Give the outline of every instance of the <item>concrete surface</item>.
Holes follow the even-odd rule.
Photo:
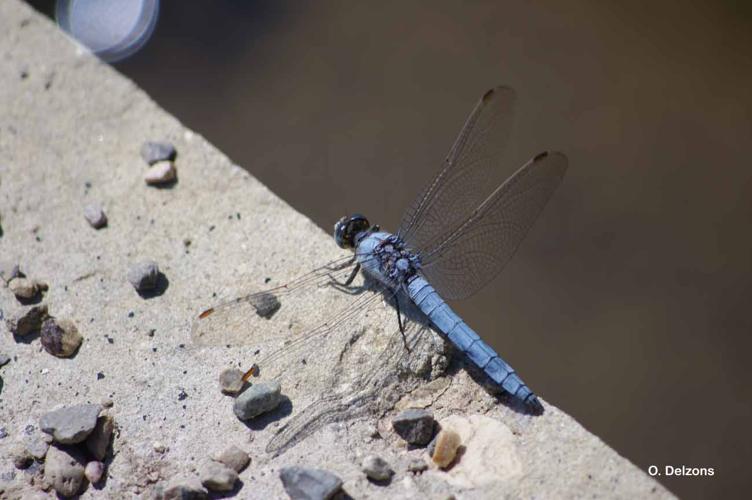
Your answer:
[[[40,415],[61,405],[112,400],[117,429],[105,484],[98,489],[89,486],[82,498],[154,496],[171,477],[195,475],[203,459],[234,444],[250,453],[253,462],[240,476],[239,498],[284,498],[278,469],[291,464],[327,469],[343,478],[345,491],[355,498],[491,498],[670,497],[669,492],[549,403],[542,418],[519,414],[482,389],[457,363],[428,383],[411,376],[381,378],[380,399],[357,419],[317,426],[310,436],[276,457],[264,451],[277,430],[331,386],[331,352],[352,355],[340,346],[309,344],[305,369],[288,366],[282,392],[290,397],[289,410],[256,425],[244,425],[232,413],[232,399],[221,394],[217,383],[220,371],[229,366],[248,367],[254,346],[196,345],[191,341],[191,324],[199,311],[220,300],[288,281],[311,268],[344,255],[323,232],[196,134],[184,128],[126,79],[75,46],[49,22],[18,0],[0,2],[0,257],[19,262],[26,275],[50,284],[43,300],[55,317],[73,319],[85,341],[74,358],[58,359],[44,352],[37,339],[19,343],[3,330],[0,351],[13,359],[1,369],[0,424],[9,435],[0,440],[0,495],[15,499],[40,488],[37,476],[14,468],[9,452],[30,424],[38,428]],[[463,418],[462,434],[483,436],[483,440],[469,438],[464,454],[449,472],[430,469],[419,476],[407,472],[407,463],[425,452],[407,449],[390,429],[389,420],[401,407],[430,407],[440,421]],[[146,140],[170,140],[177,146],[178,182],[165,190],[147,186],[142,179],[146,167],[138,152]],[[295,317],[301,315],[308,323],[357,299],[333,290],[316,290],[283,305],[276,320],[296,332]],[[125,279],[130,264],[148,258],[156,260],[169,283],[163,294],[144,300]],[[386,311],[361,319],[365,334],[347,337],[361,351],[352,366],[384,337],[381,320],[395,321]],[[361,460],[370,453],[383,457],[397,473],[388,487],[368,482],[361,470]],[[105,229],[90,228],[82,210],[90,202],[101,202],[109,221]],[[24,309],[6,288],[0,288],[1,309],[6,318]],[[337,372],[346,383],[352,372]],[[435,362],[442,346],[433,344]],[[293,305],[313,304],[307,311]]]

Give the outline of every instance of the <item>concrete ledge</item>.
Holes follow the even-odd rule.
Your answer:
[[[233,416],[231,400],[218,391],[217,376],[225,366],[247,366],[252,347],[196,347],[191,345],[190,326],[198,311],[219,299],[285,282],[309,269],[343,255],[329,237],[200,137],[162,110],[131,82],[76,47],[54,25],[18,0],[0,2],[0,259],[18,262],[27,275],[50,284],[43,300],[53,316],[72,319],[85,339],[75,358],[54,358],[41,349],[37,340],[17,342],[3,330],[0,351],[13,359],[1,369],[0,424],[9,434],[0,440],[0,496],[20,497],[40,488],[38,475],[13,468],[11,448],[24,439],[28,425],[38,429],[40,415],[60,405],[111,400],[117,429],[107,480],[100,490],[89,486],[83,497],[155,494],[175,475],[191,475],[209,454],[234,444],[251,453],[252,463],[241,475],[240,498],[272,498],[284,496],[278,470],[287,464],[324,468],[343,478],[345,491],[356,498],[437,498],[453,494],[460,498],[575,497],[664,498],[672,495],[550,403],[541,418],[515,413],[477,385],[464,369],[452,370],[427,383],[393,384],[389,407],[355,420],[322,425],[311,436],[275,458],[264,447],[288,417],[256,427],[246,426]],[[467,452],[451,471],[429,470],[417,476],[406,471],[406,464],[423,451],[406,449],[390,430],[389,418],[405,405],[431,407],[438,419],[466,432]],[[139,149],[145,140],[173,141],[178,150],[178,182],[165,190],[146,186]],[[130,264],[144,258],[155,259],[169,282],[163,294],[147,299],[138,296],[125,277]],[[398,473],[389,486],[370,483],[361,472],[361,458],[372,452],[385,458]],[[84,220],[83,207],[90,202],[102,203],[109,219],[108,226],[96,231]],[[7,288],[0,288],[1,311],[7,318],[24,309]],[[316,295],[321,312],[346,305],[348,298],[329,293]],[[302,407],[291,395],[293,415]],[[316,389],[315,381],[300,394]]]

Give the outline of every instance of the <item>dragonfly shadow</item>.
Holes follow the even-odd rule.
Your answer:
[[[250,430],[257,431],[263,430],[272,423],[276,422],[285,418],[292,414],[294,408],[291,400],[286,396],[282,396],[282,400],[278,406],[273,411],[263,414],[248,421],[243,422]]]
[[[539,416],[543,414],[543,411],[537,411],[529,407],[502,389],[479,368],[477,366],[465,359],[463,355],[455,349],[453,349],[451,361],[447,370],[447,375],[452,376],[456,375],[461,370],[465,370],[474,382],[480,386],[484,391],[495,399],[497,403],[500,403],[519,414],[530,416]]]

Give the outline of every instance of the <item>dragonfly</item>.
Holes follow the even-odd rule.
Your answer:
[[[266,447],[268,452],[281,453],[326,424],[386,411],[394,405],[396,397],[413,385],[444,371],[451,355],[446,342],[480,370],[490,384],[500,389],[527,412],[536,415],[545,411],[540,401],[513,368],[496,353],[445,301],[468,298],[497,276],[512,257],[564,177],[568,162],[564,154],[552,151],[539,153],[505,179],[502,157],[511,132],[516,96],[512,88],[496,87],[485,93],[475,106],[438,172],[403,216],[396,232],[386,232],[359,213],[339,218],[334,227],[334,241],[346,254],[279,287],[251,293],[205,310],[193,324],[192,339],[197,345],[253,344],[260,359],[247,374],[285,380],[286,393],[294,394],[293,407],[303,407],[281,427]],[[396,310],[397,326],[390,329],[388,316]],[[324,296],[334,287],[338,297]],[[327,299],[327,308],[318,304]]]

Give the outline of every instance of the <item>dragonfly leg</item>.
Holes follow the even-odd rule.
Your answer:
[[[402,338],[405,349],[409,352],[410,350],[406,338],[404,325],[402,320],[402,316],[401,312],[400,307],[399,297],[396,295],[394,296],[396,309],[399,328]]]
[[[357,257],[354,254],[353,257],[343,263],[334,264],[330,264],[326,266],[327,269],[331,271],[336,271],[340,270],[345,269],[355,263]]]
[[[348,278],[343,282],[338,281],[335,277],[330,274],[330,285],[336,288],[341,291],[354,295],[358,294],[365,290],[365,287],[352,287],[350,286],[357,275],[361,267],[362,266],[358,263],[353,269]]]

